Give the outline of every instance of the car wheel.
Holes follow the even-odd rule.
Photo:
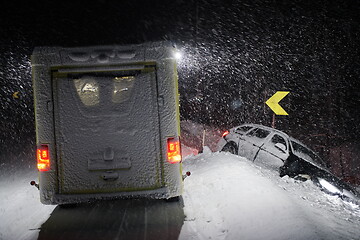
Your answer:
[[[236,143],[230,142],[228,143],[223,147],[221,151],[225,152],[229,152],[233,154],[237,154],[238,152],[237,146],[234,144]]]

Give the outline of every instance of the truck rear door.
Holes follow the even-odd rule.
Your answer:
[[[72,193],[94,193],[145,190],[162,187],[160,139],[159,120],[157,99],[157,88],[155,67],[145,67],[147,69],[99,71],[95,69],[81,70],[62,69],[53,73],[54,105],[56,145],[58,167],[59,193],[65,194]]]

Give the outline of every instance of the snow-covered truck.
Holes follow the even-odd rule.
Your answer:
[[[36,47],[31,57],[33,80],[37,153],[37,165],[39,172],[39,183],[35,185],[39,188],[41,202],[45,204],[66,204],[98,199],[118,197],[148,197],[162,199],[177,199],[182,193],[183,185],[180,144],[179,103],[176,62],[174,55],[176,50],[169,42],[158,42],[134,45],[67,48],[57,47]]]

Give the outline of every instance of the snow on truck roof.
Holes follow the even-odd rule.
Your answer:
[[[83,47],[62,47],[58,46],[52,47],[37,47],[33,50],[32,59],[32,63],[33,65],[42,63],[42,59],[37,57],[37,56],[45,54],[59,54],[59,59],[56,59],[55,65],[60,64],[106,64],[114,62],[118,63],[122,61],[126,62],[153,61],[166,58],[176,58],[175,46],[172,42],[166,41],[160,41],[158,42],[149,42],[140,44],[118,45],[85,46]],[[165,51],[162,49],[173,49],[169,51]]]

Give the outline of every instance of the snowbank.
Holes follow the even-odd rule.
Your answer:
[[[360,235],[360,213],[359,206],[344,202],[336,197],[329,196],[321,191],[311,182],[300,183],[292,179],[278,177],[276,172],[262,169],[245,159],[228,153],[212,153],[208,150],[195,157],[187,157],[184,162],[184,170],[191,171],[192,175],[185,180],[185,188],[184,199],[186,220],[179,239],[298,239],[358,239]]]
[[[53,210],[57,206],[47,206],[40,203],[39,191],[34,187],[29,184],[31,180],[37,180],[37,171],[23,170],[9,176],[1,175],[0,186],[0,239],[9,240],[13,239],[20,240],[37,239],[41,225],[41,224],[47,220]]]

